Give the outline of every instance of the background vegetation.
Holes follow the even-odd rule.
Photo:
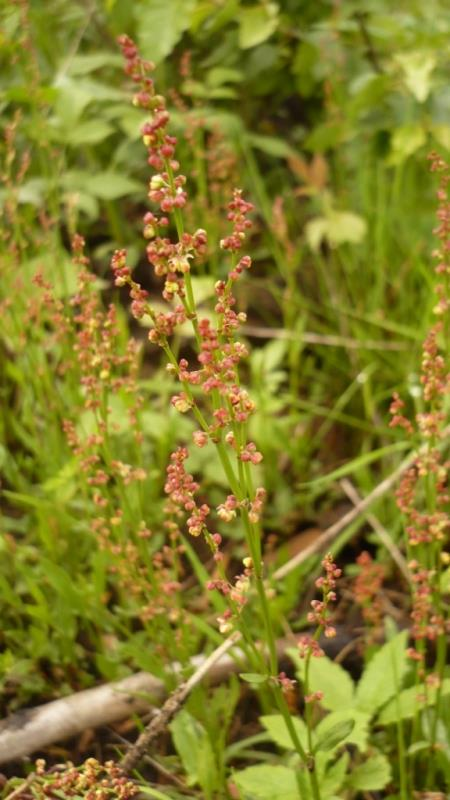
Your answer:
[[[142,112],[132,106],[115,37],[125,31],[156,64],[155,83],[168,102],[190,198],[187,224],[207,230],[211,246],[193,281],[197,304],[207,304],[228,267],[216,242],[227,233],[226,206],[236,185],[255,206],[254,227],[246,246],[254,265],[238,289],[238,306],[248,314],[242,333],[252,350],[242,376],[257,407],[249,431],[264,459],[257,470],[269,494],[264,519],[265,548],[273,565],[282,563],[348,508],[339,480],[347,476],[365,496],[398,465],[412,444],[389,425],[389,404],[398,390],[412,416],[424,408],[419,380],[421,344],[431,325],[434,301],[432,260],[436,181],[430,174],[426,154],[436,149],[446,158],[450,149],[449,14],[444,0],[389,2],[381,0],[250,2],[243,0],[73,0],[14,0],[0,10],[2,219],[0,371],[1,566],[0,684],[3,714],[145,668],[173,686],[177,680],[169,666],[222,641],[214,619],[224,606],[202,589],[210,569],[208,549],[187,539],[182,555],[166,542],[163,521],[165,471],[171,451],[191,439],[194,423],[170,407],[171,379],[144,329],[129,317],[127,292],[114,287],[108,266],[114,249],[126,247],[134,274],[158,305],[159,285],[146,261],[142,232],[149,173],[140,139]],[[343,598],[358,570],[353,561],[364,548],[384,567],[387,585],[384,610],[394,604],[399,625],[407,619],[406,600],[395,592],[397,577],[389,556],[361,519],[334,542],[333,553],[344,569]],[[304,624],[316,558],[295,570],[279,588],[272,615],[299,631]],[[233,685],[217,694],[209,713],[195,697],[189,711],[214,742],[215,718],[229,725],[239,690]],[[190,466],[214,506],[222,501],[227,486],[216,458],[200,449],[191,455]],[[100,456],[112,471],[103,513],[91,468],[99,454],[94,437],[104,424],[109,430],[108,453]],[[205,797],[223,796],[227,757],[217,744],[213,777],[189,776]],[[373,510],[401,548],[403,520],[390,493]],[[228,527],[227,567],[234,572],[245,553],[239,525]],[[76,231],[84,237],[94,280],[83,278],[83,264],[71,261],[70,242]],[[184,581],[175,595],[160,591],[181,562]],[[82,354],[107,360],[108,379],[86,367]],[[190,353],[189,333],[183,331],[174,344],[175,352]],[[356,613],[347,595],[337,620]],[[182,757],[184,722],[172,730]],[[89,391],[101,393],[101,407],[88,407]],[[96,322],[87,341],[85,308]]]

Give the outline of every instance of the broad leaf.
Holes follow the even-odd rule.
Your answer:
[[[320,702],[323,707],[332,711],[348,709],[354,704],[354,683],[348,672],[339,665],[326,656],[318,658],[312,658],[310,662],[309,675],[309,691],[314,692],[320,691],[324,694]],[[299,658],[298,653],[291,651],[298,667],[297,674],[300,680],[304,682],[305,659]]]
[[[189,27],[194,4],[193,0],[147,0],[147,2],[136,4],[135,12],[136,24],[140,45],[146,58],[158,63],[162,61],[173,49],[180,39],[184,31]]]
[[[392,696],[400,691],[404,676],[408,668],[408,661],[406,653],[406,647],[408,632],[402,631],[385,644],[381,648],[373,657],[366,668],[356,690],[356,708],[373,714],[384,705]]]
[[[413,718],[416,713],[427,706],[432,706],[436,701],[437,690],[436,687],[424,687],[423,684],[418,687],[414,686],[404,690],[391,700],[381,711],[376,722],[382,725],[392,724],[403,719]],[[440,691],[441,696],[450,695],[450,678],[445,678],[442,683]]]
[[[423,126],[417,123],[413,123],[398,127],[394,130],[391,140],[391,152],[388,159],[389,165],[397,165],[402,163],[416,152],[421,147],[425,144],[427,137]]]
[[[259,765],[249,767],[241,771],[233,773],[232,779],[241,792],[245,793],[245,797],[250,797],[255,800],[298,800],[299,796],[296,778],[294,770],[283,766]]]
[[[139,183],[119,173],[111,171],[105,171],[86,179],[84,186],[85,191],[92,194],[96,197],[107,200],[113,200],[138,191],[141,191],[142,187]]]
[[[353,768],[347,782],[350,787],[357,791],[371,791],[382,790],[389,782],[391,778],[391,768],[388,760],[383,754],[378,754],[368,759],[367,761],[357,767]]]
[[[276,715],[265,715],[260,718],[260,721],[266,729],[274,742],[279,746],[286,749],[294,750],[295,748],[283,717],[275,714]],[[303,720],[298,717],[292,717],[292,721],[301,744],[306,749],[308,745],[307,736],[307,729]]]
[[[217,779],[217,772],[214,754],[207,734],[203,726],[183,708],[176,716],[169,726],[175,746],[188,776],[188,785],[194,785],[198,783],[204,788],[214,789]]]
[[[256,673],[239,673],[239,677],[243,680],[251,684],[260,685],[267,682],[268,679],[267,676]]]
[[[327,769],[323,778],[321,778],[320,783],[321,793],[323,798],[330,799],[339,791],[345,779],[347,768],[350,758],[348,753],[344,752],[341,756],[332,766]]]
[[[274,2],[270,2],[263,5],[262,4],[249,7],[244,7],[240,9],[238,18],[239,26],[239,44],[242,49],[252,48],[268,39],[273,34],[277,27],[278,19],[277,15],[278,11],[278,7]]]
[[[103,120],[100,119],[96,120],[89,120],[78,124],[68,131],[64,131],[64,141],[73,146],[78,146],[88,144],[95,144],[101,142],[114,132],[114,128]]]
[[[326,215],[311,220],[305,227],[305,236],[310,247],[314,252],[318,251],[322,243],[325,241],[332,247],[337,247],[345,243],[358,244],[364,239],[367,229],[367,224],[363,218],[351,212],[330,210]]]
[[[330,751],[334,750],[346,740],[353,730],[355,726],[355,721],[350,718],[337,721],[333,725],[329,725],[328,730],[324,730],[319,734],[317,731],[318,737],[316,743],[314,746],[314,752],[319,751]]]
[[[362,711],[350,708],[346,710],[342,710],[330,713],[318,724],[315,730],[315,739],[326,741],[326,737],[332,734],[336,736],[338,732],[336,727],[351,722],[352,725],[349,731],[339,740],[335,746],[342,744],[353,744],[362,752],[366,751],[368,742],[370,715]]]
[[[399,63],[403,71],[405,83],[409,90],[419,103],[423,103],[429,95],[432,87],[432,75],[437,63],[436,58],[432,53],[424,51],[413,51],[397,55],[395,60]]]

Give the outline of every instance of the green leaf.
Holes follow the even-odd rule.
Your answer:
[[[242,49],[246,49],[251,48],[265,41],[273,34],[277,27],[278,19],[278,7],[274,2],[270,2],[263,5],[241,8],[238,15],[239,29],[239,44]]]
[[[436,140],[441,146],[450,151],[450,125],[442,124],[434,124],[430,126],[430,131]]]
[[[315,735],[319,741],[331,733],[337,726],[351,722],[352,726],[348,731],[337,744],[351,744],[357,746],[361,753],[366,751],[368,744],[370,715],[364,712],[349,707],[349,709],[332,712],[319,722],[315,730]]]
[[[267,682],[267,676],[256,673],[239,673],[239,677],[243,680],[251,684],[262,684]]]
[[[147,0],[147,2],[135,5],[135,11],[136,29],[138,33],[139,43],[145,56],[157,64],[170,54],[185,30],[189,28],[192,12],[195,5],[194,0]]]
[[[40,178],[31,178],[20,186],[17,194],[19,203],[24,204],[30,204],[38,207],[42,205],[45,192],[48,188],[44,180]]]
[[[95,144],[100,142],[107,138],[114,130],[113,126],[100,119],[98,120],[90,120],[75,126],[70,130],[64,133],[64,141],[73,146],[77,146],[87,144]]]
[[[429,96],[432,86],[432,74],[436,66],[437,62],[435,55],[429,52],[420,50],[399,54],[394,58],[403,70],[405,83],[407,87],[419,103],[423,103]]]
[[[349,786],[356,791],[373,791],[382,790],[389,782],[391,778],[391,768],[388,760],[383,754],[376,754],[362,764],[353,768],[347,782]]]
[[[330,726],[329,729],[321,732],[317,731],[317,740],[314,746],[314,752],[319,751],[331,751],[348,739],[355,726],[355,721],[349,717],[348,719],[344,719]]]
[[[252,133],[246,133],[244,139],[245,137],[246,142],[255,148],[271,156],[278,158],[290,158],[297,155],[296,151],[285,140],[275,137]]]
[[[139,793],[146,795],[156,800],[171,800],[171,795],[166,794],[159,791],[144,784],[139,785]]]
[[[86,179],[84,186],[85,191],[92,194],[96,197],[107,200],[113,200],[142,190],[141,186],[138,182],[131,179],[122,174],[111,171],[105,171]]]
[[[265,715],[260,718],[260,722],[266,729],[274,742],[282,748],[286,749],[293,750],[294,746],[283,716],[274,714],[275,715]],[[293,724],[300,742],[306,750],[308,746],[307,729],[303,720],[298,717],[292,717]]]
[[[213,67],[208,73],[206,81],[207,85],[212,88],[217,88],[227,83],[231,83],[241,82],[244,76],[240,71],[232,68],[219,66],[221,67]]]
[[[78,459],[74,458],[66,462],[59,470],[56,474],[46,480],[41,486],[42,491],[46,494],[55,495],[60,502],[66,502],[72,495],[75,490],[75,485],[73,479],[79,470],[79,464]]]
[[[64,128],[68,130],[75,126],[84,109],[94,99],[91,93],[72,79],[67,76],[57,77],[55,84],[57,91],[57,96],[55,106],[55,111],[57,120]]]
[[[232,778],[240,791],[253,800],[298,800],[299,796],[295,774],[294,770],[283,766],[273,765],[260,765],[250,767],[238,772],[233,773]]]
[[[395,694],[400,692],[403,679],[408,668],[408,661],[406,653],[406,646],[408,635],[407,631],[402,631],[381,647],[368,664],[356,689],[356,707],[371,714],[375,713]]]
[[[388,164],[394,166],[402,163],[426,143],[426,134],[422,126],[416,122],[398,127],[394,130],[391,140],[391,152],[388,158]]]
[[[344,781],[350,757],[348,752],[344,752],[341,756],[332,766],[327,768],[324,776],[320,781],[320,785],[322,796],[328,800],[332,800],[335,795],[340,789]]]
[[[426,687],[422,684],[417,687],[414,686],[404,690],[391,700],[381,711],[377,718],[377,723],[384,725],[396,723],[399,720],[413,718],[418,711],[428,706],[434,705],[436,701],[437,687]],[[450,678],[445,678],[442,683],[440,690],[440,695],[445,696],[450,694]]]
[[[169,726],[176,749],[182,761],[188,777],[188,785],[194,785],[198,783],[206,790],[211,790],[216,782],[217,772],[215,758],[208,736],[203,727],[187,710],[182,709],[176,716]]]
[[[67,72],[71,75],[83,75],[92,73],[92,72],[105,66],[112,66],[121,68],[122,62],[121,56],[117,54],[105,51],[88,54],[78,54],[72,57],[69,64]]]
[[[339,665],[326,656],[318,658],[312,658],[310,662],[309,675],[309,689],[313,692],[321,691],[324,695],[320,702],[323,707],[331,711],[348,710],[354,703],[354,683],[348,672]],[[304,678],[305,660],[299,657],[298,653],[293,649],[289,652],[298,667],[297,672],[299,679],[303,682]]]
[[[305,233],[306,239],[312,251],[317,253],[324,240],[333,248],[346,243],[355,244],[361,243],[365,236],[367,231],[367,222],[361,217],[351,212],[343,211],[330,210],[325,216],[318,217],[309,221],[305,227]]]

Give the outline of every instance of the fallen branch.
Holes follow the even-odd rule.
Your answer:
[[[224,657],[229,649],[242,637],[237,632],[226,640],[200,665],[191,677],[171,694],[155,717],[146,727],[121,761],[120,766],[125,773],[130,773],[138,764],[151,744],[167,727],[169,723],[184,703],[195,686],[199,684],[207,674],[211,677],[214,666],[220,664],[220,660]],[[230,663],[230,671],[232,666]]]
[[[335,335],[319,334],[314,332],[304,331],[298,333],[294,331],[267,327],[246,325],[241,328],[241,332],[245,335],[256,338],[279,339],[288,339],[301,341],[307,344],[313,344],[350,349],[382,350],[399,351],[407,350],[409,346],[408,343],[395,341],[370,339],[364,340],[360,340],[349,337]]]
[[[228,653],[239,641],[241,635],[237,632],[228,638],[207,657],[195,655],[190,661],[195,670],[192,676],[167,699],[164,683],[149,673],[139,672],[122,680],[79,692],[34,708],[17,712],[0,722],[0,763],[6,763],[27,756],[52,744],[74,736],[87,729],[107,725],[128,718],[133,714],[147,711],[151,705],[165,703],[150,723],[151,733],[147,735],[143,746],[141,736],[125,757],[122,765],[129,771],[152,740],[160,733],[183,703],[193,688],[207,676],[211,684],[216,684],[226,679],[232,673],[241,670],[245,657],[243,652],[237,647],[233,656]],[[346,645],[349,636],[343,630],[334,640],[321,640],[321,647],[333,657],[340,646]],[[286,637],[277,641],[277,655],[281,658],[288,648],[295,645],[295,637]],[[174,672],[181,672],[181,666],[177,663],[171,667]],[[136,761],[135,753],[139,753]],[[139,745],[138,751],[133,750]]]
[[[87,729],[109,724],[119,721],[148,708],[150,701],[160,703],[166,695],[164,683],[150,673],[139,672],[120,681],[89,689],[35,708],[22,710],[0,722],[0,764],[24,757],[55,742],[69,738]],[[324,550],[337,535],[362,514],[378,499],[391,489],[401,475],[413,462],[418,455],[414,452],[400,464],[398,468],[352,509],[320,535],[315,542],[291,559],[273,574],[274,580],[281,580],[311,556]],[[218,683],[231,672],[239,668],[234,658],[227,654],[238,641],[235,633],[227,639],[206,659],[202,656],[193,657],[192,662],[197,671],[186,685],[191,691],[193,679],[200,681],[208,671],[211,682]]]

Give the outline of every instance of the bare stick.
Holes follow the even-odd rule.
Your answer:
[[[348,349],[354,349],[402,351],[408,349],[408,344],[404,342],[385,340],[370,339],[364,340],[359,340],[348,337],[336,335],[318,334],[314,332],[304,331],[298,333],[290,330],[271,328],[268,327],[247,325],[242,327],[241,332],[246,335],[257,338],[280,339],[290,339],[302,341],[308,344],[314,344],[333,347],[340,347]]]
[[[381,523],[376,516],[369,512],[365,515],[367,520],[377,535],[380,541],[389,553],[401,572],[410,584],[411,578],[406,561],[399,549],[394,542],[386,529]],[[349,480],[344,478],[340,482],[341,487],[355,506],[361,505],[361,498],[356,489]]]
[[[179,686],[169,697],[157,714],[140,735],[135,743],[120,763],[122,770],[127,773],[131,772],[137,765],[154,740],[166,729],[169,723],[184,703],[192,690],[211,671],[212,667],[224,657],[228,651],[242,636],[237,631],[227,639],[207,658],[202,662],[190,678]]]
[[[140,672],[123,680],[80,692],[69,697],[60,699],[32,709],[25,709],[0,722],[0,763],[4,763],[27,755],[50,744],[75,735],[88,728],[108,724],[129,717],[133,714],[148,708],[150,696],[154,702],[160,702],[166,693],[163,682],[148,673]],[[369,506],[391,489],[400,476],[415,460],[417,453],[413,452],[400,464],[398,468],[337,522],[325,531],[315,542],[274,572],[273,577],[277,580],[282,579],[311,556],[325,548],[331,541],[355,519],[366,511]],[[211,681],[219,681],[237,667],[234,659],[226,653],[237,643],[237,636],[233,635],[224,641],[211,655],[207,661],[200,655],[192,662],[201,669],[199,681],[209,672]]]

